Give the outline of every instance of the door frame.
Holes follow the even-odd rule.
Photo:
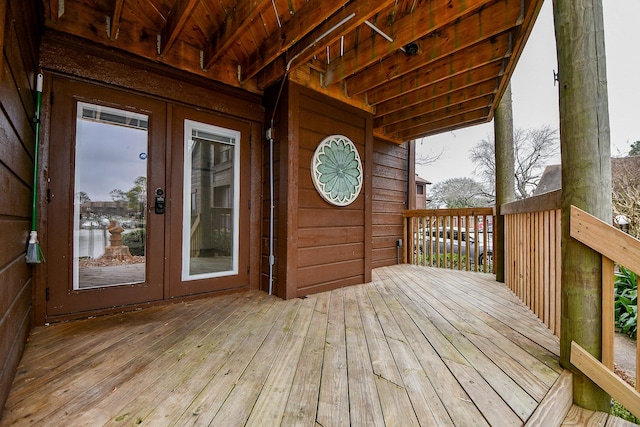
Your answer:
[[[127,94],[131,94],[165,103],[167,118],[171,115],[172,109],[181,106],[200,110],[216,116],[241,122],[250,127],[247,136],[249,140],[250,159],[248,167],[242,173],[250,177],[250,197],[251,203],[249,233],[250,245],[248,249],[250,266],[248,289],[266,289],[267,284],[262,267],[262,206],[264,155],[263,132],[264,109],[258,96],[233,88],[219,88],[214,84],[203,85],[203,81],[192,76],[169,69],[159,74],[155,70],[143,69],[148,73],[144,79],[138,79],[141,65],[119,60],[110,53],[95,63],[73,50],[65,48],[64,58],[78,57],[86,68],[76,69],[76,77],[66,74],[65,64],[49,63],[45,60],[45,81],[43,94],[42,117],[41,172],[39,176],[39,187],[44,190],[38,195],[39,213],[38,226],[40,243],[46,257],[51,251],[51,240],[45,231],[50,222],[47,189],[50,170],[56,171],[56,167],[50,160],[51,116],[53,105],[52,83],[54,79],[62,79]],[[53,315],[47,312],[47,295],[50,284],[50,262],[45,262],[34,267],[35,285],[33,319],[35,325],[43,325],[47,322],[84,318],[90,315],[101,315],[157,305],[165,305],[168,301],[187,300],[211,295],[247,290],[246,286],[239,289],[223,289],[201,294],[168,298],[169,292],[165,289],[163,298],[155,301],[61,315]],[[109,73],[119,76],[118,86],[100,82],[105,74],[105,63],[109,65]],[[165,150],[166,170],[171,168],[171,146],[166,144]],[[170,270],[169,263],[164,263],[164,275],[169,278]],[[165,139],[171,133],[171,124],[166,120],[167,124]],[[165,188],[170,191],[171,182],[167,177]],[[179,90],[171,84],[180,80]],[[165,248],[171,244],[169,239],[165,239]],[[165,216],[171,216],[168,209]]]
[[[251,157],[251,139],[252,127],[250,122],[240,120],[185,106],[178,105],[169,108],[168,121],[171,135],[168,146],[171,170],[168,174],[168,185],[173,189],[168,198],[170,219],[167,223],[167,253],[172,254],[167,262],[168,268],[165,293],[166,299],[170,299],[233,289],[238,290],[250,288],[251,230]],[[183,200],[184,154],[184,125],[185,119],[240,132],[239,151],[240,182],[239,195],[239,233],[238,270],[237,274],[205,279],[182,281]]]
[[[165,148],[166,104],[158,100],[119,90],[63,78],[56,77],[52,80],[51,89],[56,101],[50,111],[50,130],[47,187],[48,206],[47,213],[48,257],[48,278],[46,308],[47,318],[100,310],[114,306],[126,306],[162,300],[164,292],[164,276],[162,266],[158,265],[164,258],[163,250],[165,237],[164,218],[151,212],[150,195],[147,191],[147,241],[145,282],[130,284],[77,290],[73,288],[73,203],[77,107],[79,102],[102,105],[145,114],[149,117],[148,139],[147,188],[165,187]]]

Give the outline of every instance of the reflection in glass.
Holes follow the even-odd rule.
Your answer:
[[[82,289],[145,282],[146,209],[147,185],[148,116],[102,106],[79,102],[77,108],[75,152],[73,258],[73,289]]]
[[[237,151],[239,136],[238,132],[186,120],[185,125],[185,148],[183,257],[182,280],[189,280],[237,274],[237,258],[238,224],[237,212],[239,172]]]

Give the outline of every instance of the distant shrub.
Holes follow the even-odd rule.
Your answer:
[[[637,339],[638,315],[638,275],[623,266],[619,266],[619,271],[615,276],[615,288],[614,292],[615,306],[615,317],[616,327],[623,333]]]
[[[144,230],[139,229],[133,231],[122,234],[122,244],[129,247],[130,255],[137,256],[145,256],[145,238],[146,238]]]

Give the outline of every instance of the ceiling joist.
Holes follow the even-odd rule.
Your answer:
[[[373,114],[373,127],[376,137],[399,143],[403,141],[490,120],[513,71],[542,4],[541,0],[220,0],[43,0],[46,27],[101,45],[117,49],[218,82],[260,94],[288,74],[292,82]],[[417,46],[416,55],[409,55],[409,42]]]
[[[284,70],[289,70],[294,69],[304,64],[320,51],[324,50],[328,44],[329,45],[340,39],[343,35],[356,30],[359,26],[393,2],[393,0],[378,1],[374,0],[366,0],[358,2],[352,2],[329,18],[316,28],[306,34],[282,56],[277,60],[285,63]],[[265,84],[270,84],[280,79],[284,73],[272,81],[264,81]]]
[[[522,12],[520,0],[501,0],[481,10],[476,14],[468,16],[444,30],[420,40],[420,54],[413,56],[395,55],[387,58],[352,77],[347,78],[347,89],[350,96],[362,93],[383,83],[400,77],[405,74],[430,64],[439,59],[486,40],[490,42],[492,38],[514,28]],[[503,19],[506,15],[510,19]]]
[[[453,2],[449,0],[434,0],[429,7],[419,8],[404,16],[398,18],[387,27],[379,28],[395,40],[391,43],[383,37],[375,36],[365,40],[339,58],[331,62],[328,67],[324,82],[327,86],[338,82],[353,75],[363,68],[380,61],[380,56],[372,56],[370,52],[376,52],[384,57],[396,53],[407,44],[415,41],[428,34],[432,34],[464,15],[470,13],[486,4],[486,0],[471,0],[467,2]]]
[[[227,16],[224,22],[212,39],[210,43],[205,47],[203,61],[204,69],[208,69],[221,57],[225,54],[229,48],[257,17],[267,6],[271,8],[270,4],[266,3],[262,0],[239,1],[236,6]]]
[[[455,80],[442,85],[434,84],[432,92],[433,96],[426,98],[422,102],[381,116],[377,116],[374,120],[374,127],[385,127],[407,120],[407,117],[421,117],[425,114],[453,105],[464,102],[466,100],[484,96],[488,94],[496,94],[496,76],[485,76],[483,80],[476,80],[476,78],[469,82],[469,86],[455,86]],[[456,88],[447,92],[447,88]],[[407,109],[411,109],[410,115]]]
[[[165,24],[160,34],[159,54],[164,57],[174,44],[188,19],[199,0],[177,0],[171,10]]]
[[[493,91],[483,95],[457,103],[451,103],[444,107],[436,105],[434,109],[421,115],[413,116],[408,119],[390,125],[384,128],[386,134],[397,134],[439,120],[459,115],[468,112],[484,108],[489,108],[494,99],[494,94],[497,87],[495,82]]]
[[[427,66],[406,74],[385,84],[367,91],[367,101],[372,105],[376,105],[415,90],[419,89],[450,77],[492,64],[499,69],[504,59],[508,58],[510,52],[508,45],[498,46],[494,49],[489,49],[486,44],[478,44],[470,48],[445,57]],[[496,52],[507,51],[504,56],[496,56]]]
[[[445,130],[450,130],[459,127],[463,127],[472,124],[476,124],[486,122],[490,120],[489,113],[490,108],[487,107],[468,112],[461,115],[448,117],[420,126],[408,130],[397,134],[398,140],[406,141],[441,132]]]
[[[245,80],[252,78],[259,72],[302,38],[312,29],[317,27],[330,16],[344,6],[344,0],[327,0],[325,1],[310,1],[294,14],[291,19],[276,29],[254,53],[242,65],[242,79]]]

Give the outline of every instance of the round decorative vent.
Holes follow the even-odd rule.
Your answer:
[[[312,159],[311,170],[313,183],[320,195],[328,202],[337,206],[346,206],[352,203],[358,196],[362,188],[363,174],[361,160],[356,147],[348,137],[341,135],[333,135],[322,140],[316,149]]]

